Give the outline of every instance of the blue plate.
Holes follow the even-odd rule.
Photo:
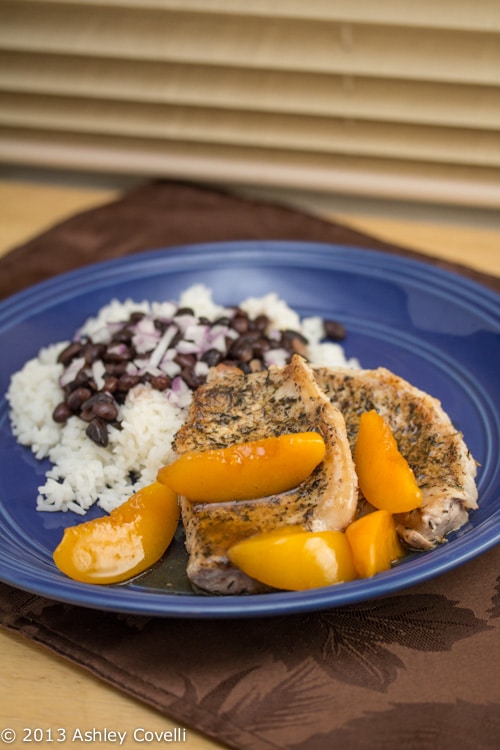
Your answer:
[[[0,305],[0,335],[1,369],[0,393],[5,394],[11,375],[42,346],[71,337],[79,325],[113,297],[157,300],[176,299],[184,288],[200,281],[212,288],[216,302],[231,305],[250,295],[259,296],[274,290],[302,315],[317,315],[342,321],[348,332],[345,347],[347,355],[358,357],[363,367],[384,366],[440,399],[480,465],[478,476],[480,508],[471,514],[469,523],[435,551],[408,556],[400,565],[376,577],[305,592],[245,596],[211,597],[191,593],[184,578],[185,556],[180,538],[159,567],[125,585],[103,587],[74,583],[56,570],[51,555],[65,527],[80,520],[71,514],[35,512],[35,498],[48,464],[34,460],[29,450],[18,446],[11,434],[5,397],[0,404],[0,579],[19,588],[65,602],[114,611],[174,617],[246,617],[307,611],[344,605],[386,595],[451,570],[495,545],[500,540],[500,345],[500,296],[466,279],[425,264],[391,255],[330,245],[281,242],[220,243],[156,251],[90,266],[55,278],[9,298]]]

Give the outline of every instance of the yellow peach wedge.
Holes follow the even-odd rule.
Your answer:
[[[311,432],[285,434],[245,443],[236,444],[226,448],[203,451],[194,451],[184,454],[172,463],[161,468],[158,473],[158,481],[168,486],[175,492],[188,498],[193,502],[223,502],[264,497],[286,491],[297,486],[306,479],[323,459],[326,448],[322,437],[319,433]]]
[[[229,557],[232,563],[249,576],[271,587],[283,590],[296,591],[312,589],[348,581],[357,577],[348,541],[344,533],[340,531],[309,532],[297,527],[291,527],[255,535],[233,545],[229,550]]]
[[[53,553],[53,558],[57,567],[70,578],[84,583],[103,584],[118,583],[129,579],[149,568],[160,559],[170,544],[177,528],[180,513],[177,495],[164,485],[156,482],[139,490],[128,500],[108,515],[67,528],[60,543]]]
[[[389,569],[394,562],[403,557],[405,553],[397,535],[395,523],[391,513],[385,510],[377,510],[362,517],[355,521],[347,528],[345,533],[351,548],[354,565],[360,577],[370,577],[376,574]]]
[[[394,513],[407,512],[420,506],[422,502],[422,495],[409,464],[399,451],[397,443],[387,422],[376,411],[372,410],[361,414],[358,434],[354,452],[354,460],[360,488],[367,501],[377,509],[384,509]]]

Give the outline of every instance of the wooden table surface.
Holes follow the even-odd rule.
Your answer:
[[[106,727],[128,733],[122,747],[129,748],[140,746],[134,739],[133,730],[141,727],[151,732],[173,730],[178,724],[95,678],[90,674],[45,649],[14,634],[0,630],[0,738],[2,729],[11,728],[17,732],[18,740],[12,747],[25,746],[21,741],[28,731],[37,729],[49,737],[48,730],[52,730],[52,739],[57,740],[57,730],[64,730],[70,740],[75,731],[90,731]],[[374,235],[483,270],[500,276],[500,229],[467,225],[461,222],[443,224],[355,214],[342,214],[334,218]],[[112,200],[118,194],[112,190],[0,181],[0,255],[71,214]],[[206,750],[223,746],[187,728],[185,745],[192,750]]]

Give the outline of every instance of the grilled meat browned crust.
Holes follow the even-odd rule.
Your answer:
[[[351,448],[354,449],[361,412],[374,409],[387,421],[396,439],[400,451],[412,469],[423,495],[422,507],[396,516],[398,534],[412,549],[429,549],[443,541],[446,535],[464,525],[468,519],[468,511],[477,507],[477,491],[475,480],[477,466],[468,449],[460,432],[454,427],[439,401],[384,368],[369,370],[356,370],[345,368],[320,368],[315,370],[315,376],[320,387],[344,415]]]
[[[177,434],[174,443],[175,453],[182,454],[191,450],[206,450],[288,433],[317,430],[325,439],[326,451],[324,460],[300,486],[288,492],[254,500],[219,503],[192,503],[186,498],[180,498],[189,556],[187,571],[191,581],[197,588],[211,593],[224,594],[256,593],[266,588],[231,565],[227,556],[227,549],[237,541],[257,533],[288,525],[301,524],[312,530],[341,529],[347,526],[355,514],[357,503],[357,481],[343,418],[318,387],[311,369],[301,357],[295,355],[289,365],[247,375],[236,369],[220,366],[213,370],[207,383],[195,392],[187,421]]]

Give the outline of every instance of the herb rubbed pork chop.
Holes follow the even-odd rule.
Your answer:
[[[462,434],[454,427],[439,401],[384,368],[369,370],[358,370],[343,368],[317,368],[314,373],[319,386],[344,416],[352,451],[355,444],[361,412],[374,409],[387,421],[396,439],[400,451],[408,462],[422,491],[423,501],[419,509],[395,516],[398,534],[411,548],[419,550],[430,549],[443,541],[447,534],[463,526],[468,521],[468,511],[477,508],[477,491],[475,480],[477,465],[464,442]]]
[[[345,528],[355,516],[358,495],[357,480],[343,417],[319,388],[309,365],[300,356],[294,356],[288,366],[244,375],[240,370],[222,365],[213,369],[206,384],[196,390],[187,420],[174,439],[174,451],[179,455],[192,450],[201,451],[293,432],[317,431],[323,436],[326,446],[325,458],[299,487],[287,492],[255,500],[218,503],[192,503],[186,498],[181,498],[182,517],[186,533],[186,545],[189,555],[187,574],[193,585],[200,590],[216,594],[257,593],[267,588],[232,566],[227,557],[228,548],[237,541],[257,533],[289,525],[301,524],[313,531]]]

